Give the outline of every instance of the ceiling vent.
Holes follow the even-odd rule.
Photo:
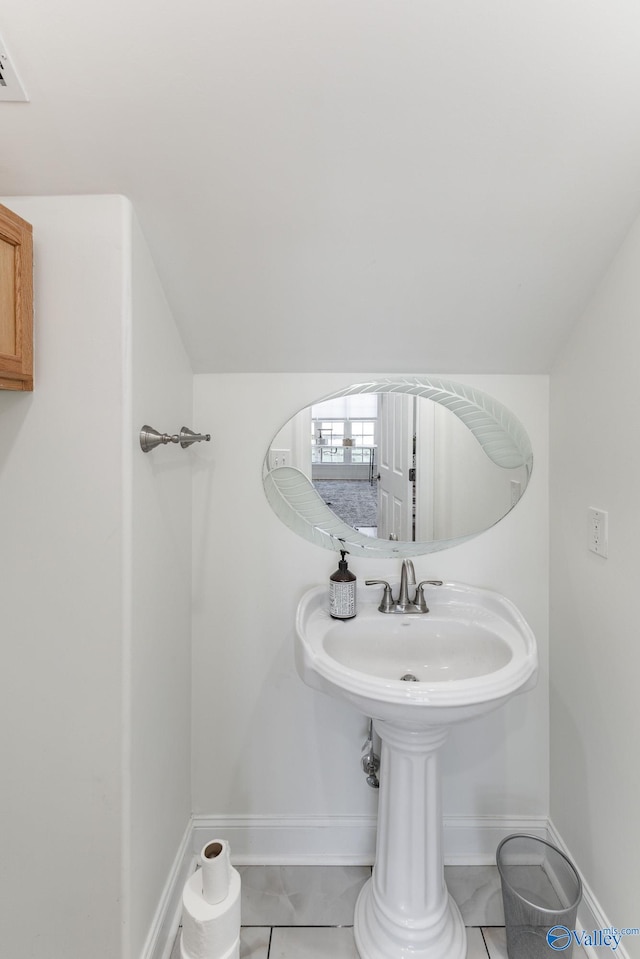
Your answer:
[[[4,45],[0,38],[0,101],[13,101],[28,102],[28,97],[18,77]]]

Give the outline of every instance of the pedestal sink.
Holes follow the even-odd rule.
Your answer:
[[[354,921],[355,942],[362,959],[466,959],[466,936],[463,920],[444,883],[439,753],[451,725],[480,716],[536,684],[537,650],[533,633],[515,606],[500,594],[458,583],[446,583],[424,591],[430,611],[424,614],[379,613],[377,590],[363,596],[355,620],[337,621],[329,617],[326,587],[311,588],[299,603],[296,620],[296,666],[301,677],[308,686],[351,703],[372,720],[382,743],[376,857],[371,880],[364,886],[357,903]]]

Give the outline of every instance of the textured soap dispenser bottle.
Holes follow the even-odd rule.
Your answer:
[[[341,559],[338,565],[338,569],[330,576],[329,591],[329,610],[331,618],[340,619],[349,619],[356,616],[356,576],[349,570],[345,557],[347,551],[341,550]]]

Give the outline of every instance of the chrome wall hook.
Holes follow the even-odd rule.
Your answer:
[[[159,445],[166,445],[170,443],[180,444],[181,448],[189,448],[193,443],[200,442],[209,442],[211,438],[210,434],[199,434],[183,426],[178,434],[173,434],[161,433],[150,426],[146,425],[142,427],[140,434],[140,445],[143,452],[149,452]]]

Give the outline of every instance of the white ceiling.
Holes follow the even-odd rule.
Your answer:
[[[197,372],[337,370],[545,372],[640,207],[640,3],[630,0],[185,0],[167,7],[154,0],[2,0],[0,31],[31,99],[29,104],[0,103],[0,194],[123,193],[132,199]]]

